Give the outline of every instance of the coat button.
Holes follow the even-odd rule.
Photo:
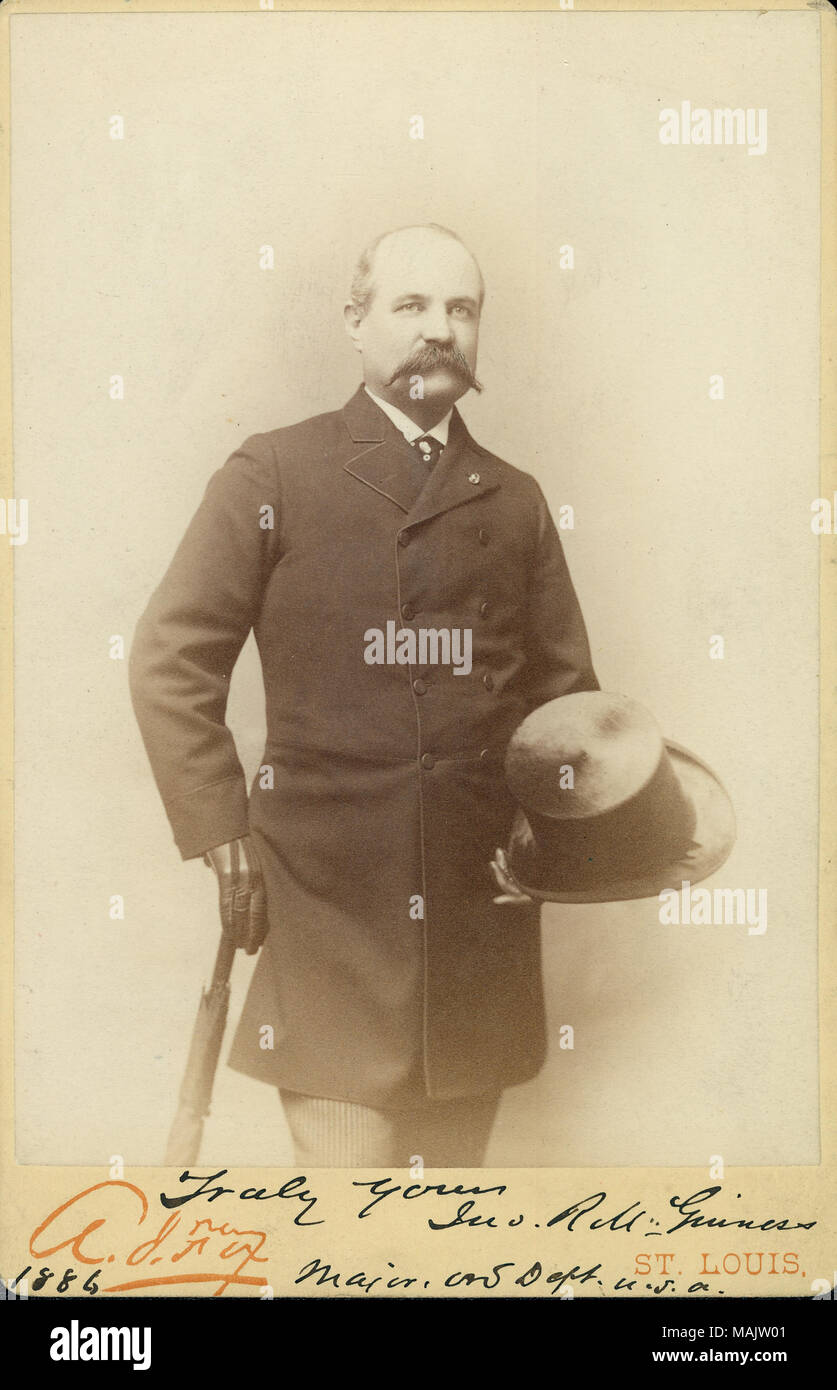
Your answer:
[[[428,688],[426,682],[419,678],[413,681],[413,689],[417,695],[422,696],[426,694]]]
[[[486,617],[490,610],[489,602],[485,601],[480,605],[479,612],[483,618]]]
[[[490,750],[487,748],[483,748],[480,752],[479,756],[481,761],[486,761],[490,756]]]
[[[489,543],[489,537],[487,532],[482,528],[480,528],[478,534],[479,543],[485,546]]]
[[[493,691],[494,687],[494,680],[491,674],[487,674],[483,676],[483,684],[488,691]]]
[[[426,770],[432,770],[435,766],[435,759],[428,753],[424,753],[421,757],[421,766]]]
[[[415,611],[412,605],[408,602],[403,604],[401,610],[401,614],[403,619],[408,622],[412,621],[415,616]]]
[[[408,531],[403,530],[398,533],[398,544],[405,548],[410,542],[410,535]]]

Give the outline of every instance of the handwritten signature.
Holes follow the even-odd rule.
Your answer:
[[[217,1284],[211,1296],[221,1296],[230,1286],[267,1286],[266,1276],[246,1271],[250,1265],[267,1263],[267,1255],[260,1254],[266,1244],[266,1231],[238,1228],[226,1221],[216,1223],[205,1217],[192,1219],[177,1212],[167,1216],[157,1228],[155,1217],[149,1218],[149,1200],[141,1188],[125,1180],[107,1180],[88,1187],[54,1209],[33,1232],[28,1246],[34,1259],[48,1258],[67,1248],[77,1263],[103,1269],[113,1264],[120,1273],[116,1282],[101,1286],[103,1292],[124,1293],[146,1288]],[[144,1239],[133,1246],[134,1234],[144,1227]],[[120,1277],[137,1271],[137,1277]]]
[[[183,1209],[198,1199],[198,1209],[231,1196],[235,1202],[278,1200],[295,1227],[325,1225],[325,1218],[313,1215],[319,1201],[302,1175],[286,1180],[275,1191],[252,1187],[240,1189],[220,1183],[228,1170],[196,1175],[185,1169],[178,1178],[182,1191],[157,1194],[166,1215],[150,1214],[149,1198],[138,1185],[122,1179],[109,1179],[90,1186],[55,1208],[33,1232],[28,1247],[33,1259],[50,1259],[63,1250],[79,1265],[95,1268],[95,1276],[83,1286],[92,1293],[101,1274],[105,1293],[122,1293],[162,1287],[213,1285],[212,1297],[234,1288],[269,1290],[267,1277],[254,1266],[268,1264],[267,1232],[188,1213]],[[502,1212],[502,1206],[515,1198],[504,1183],[486,1186],[419,1182],[403,1184],[388,1177],[352,1180],[351,1187],[366,1193],[354,1215],[359,1222],[381,1214],[382,1204],[408,1200],[431,1231],[442,1233],[458,1229],[535,1227],[560,1233],[627,1233],[651,1241],[686,1230],[768,1232],[810,1231],[818,1222],[784,1216],[761,1218],[735,1205],[743,1194],[727,1194],[719,1184],[686,1196],[670,1195],[668,1205],[677,1218],[667,1224],[654,1218],[638,1200],[626,1204],[600,1190],[547,1213]],[[651,1274],[655,1258],[661,1274],[668,1277],[675,1253],[658,1251],[653,1255],[637,1255],[634,1275]],[[582,1274],[579,1266],[546,1277],[560,1289],[566,1283],[596,1281],[600,1265]],[[487,1277],[498,1281],[515,1262],[505,1261],[493,1266],[490,1276],[457,1270],[451,1277],[467,1284]],[[302,1278],[331,1282],[330,1266],[317,1259],[300,1271]],[[764,1258],[778,1259],[777,1252],[745,1251],[746,1273],[760,1273]],[[723,1253],[722,1270],[728,1276],[740,1270],[743,1256],[735,1250]],[[799,1272],[797,1252],[783,1253],[785,1275]],[[698,1275],[720,1275],[722,1269],[705,1265]],[[516,1282],[526,1288],[531,1277],[525,1272]],[[687,1291],[709,1289],[699,1281]],[[367,1276],[359,1274],[347,1283],[361,1283]],[[758,1270],[750,1268],[750,1257],[759,1259]],[[618,1283],[615,1288],[634,1288],[634,1283]],[[400,1287],[392,1265],[394,1281],[386,1287]],[[667,1291],[673,1280],[667,1277],[661,1288]],[[63,1279],[77,1277],[72,1269]]]

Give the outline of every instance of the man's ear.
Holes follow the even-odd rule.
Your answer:
[[[353,302],[349,300],[344,307],[344,324],[347,332],[358,351],[361,351],[361,346],[359,332],[362,316]]]

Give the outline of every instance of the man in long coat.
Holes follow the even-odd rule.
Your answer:
[[[484,284],[475,260],[454,234],[433,224],[387,233],[362,256],[345,313],[348,332],[362,356],[364,383],[342,409],[248,438],[212,479],[165,577],[140,621],[131,653],[131,691],[151,765],[183,859],[206,854],[234,899],[242,944],[252,951],[262,935],[257,904],[264,891],[268,929],[230,1056],[231,1067],[279,1088],[300,1162],[331,1164],[480,1164],[500,1093],[536,1074],[546,1056],[538,906],[498,901],[488,861],[507,836],[514,810],[503,776],[504,751],[513,729],[535,706],[562,694],[598,688],[583,622],[557,532],[537,482],[473,441],[453,403],[477,383],[474,373]],[[248,792],[225,713],[231,671],[251,628],[259,647],[266,699],[267,739],[261,768]],[[472,659],[454,664],[444,634],[462,650],[468,632]]]

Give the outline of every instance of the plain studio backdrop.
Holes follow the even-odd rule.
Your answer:
[[[487,284],[478,371],[486,390],[460,404],[475,439],[539,479],[553,508],[574,506],[575,529],[561,531],[603,686],[648,704],[667,735],[694,750],[721,774],[736,807],[739,839],[728,864],[705,886],[767,890],[768,931],[751,935],[745,925],[661,925],[656,901],[544,909],[542,928],[552,1049],[539,1078],[506,1093],[487,1161],[497,1165],[598,1165],[809,1164],[818,1162],[817,967],[818,543],[809,522],[818,487],[818,19],[814,13],[720,14],[261,14],[16,16],[11,22],[15,495],[29,499],[29,541],[16,549],[16,1084],[18,1160],[43,1164],[160,1163],[201,987],[207,981],[219,933],[214,876],[200,861],[180,862],[129,706],[126,660],[110,658],[111,637],[130,637],[214,471],[246,436],[342,406],[361,378],[340,316],[355,257],[371,236],[401,224],[433,219],[455,229],[478,256]],[[275,1090],[230,1072],[222,1055],[202,1159],[225,1164],[291,1164],[291,1149]],[[662,145],[658,112],[681,105],[766,109],[768,147]],[[263,696],[252,638],[235,672],[229,716],[249,779],[263,751]],[[234,967],[232,1017],[239,1012],[254,962],[240,955]],[[560,267],[560,247],[573,246],[574,269]],[[710,398],[711,376],[723,377],[724,399]],[[712,637],[724,637],[724,659],[710,659]],[[573,1048],[558,1046],[562,1025],[573,1027]],[[112,377],[124,378],[124,399],[110,398]],[[109,916],[113,896],[124,898],[124,919]]]

